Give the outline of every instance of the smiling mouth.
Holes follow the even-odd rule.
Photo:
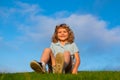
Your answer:
[[[64,36],[59,36],[62,37],[66,37]]]

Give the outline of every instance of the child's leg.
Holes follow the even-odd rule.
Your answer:
[[[71,58],[70,53],[71,52],[68,51],[64,52],[65,65],[66,68],[68,66],[70,62],[70,56]]]
[[[46,66],[44,66],[50,62],[52,65],[55,65],[55,59],[53,54],[50,48],[46,48],[43,52],[43,54],[42,54],[40,62],[35,61],[31,61],[30,65],[32,69],[36,72],[41,72],[42,73],[46,72]]]
[[[69,51],[65,51],[67,52],[64,52],[65,63],[64,70],[65,68],[65,73],[67,73],[71,71],[72,67],[72,63],[71,56]]]
[[[72,59],[70,57],[70,62],[66,68],[65,69],[65,73],[71,73],[73,65]]]
[[[51,59],[52,65],[53,67],[55,64],[55,58],[53,54],[51,49],[49,48],[48,48],[44,49],[44,50],[41,57],[40,61],[46,65]]]

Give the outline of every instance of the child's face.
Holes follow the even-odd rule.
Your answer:
[[[67,41],[68,37],[68,31],[64,28],[59,28],[57,31],[57,36],[60,41]]]

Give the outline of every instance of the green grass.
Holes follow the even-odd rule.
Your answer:
[[[18,73],[0,73],[0,80],[120,80],[120,72],[114,71],[80,71],[77,75],[67,74],[41,74],[33,72]]]

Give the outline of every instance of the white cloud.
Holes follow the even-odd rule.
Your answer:
[[[109,44],[111,45],[116,43],[120,43],[120,29],[119,27],[108,30],[107,27],[108,26],[106,21],[102,20],[101,20],[95,16],[90,14],[85,15],[77,14],[71,14],[70,16],[64,17],[61,15],[65,15],[64,12],[66,13],[68,11],[60,12],[54,14],[52,15],[56,15],[60,13],[61,19],[59,16],[51,17],[45,15],[41,15],[40,12],[43,9],[40,9],[38,5],[31,5],[26,3],[18,2],[17,3],[20,9],[19,12],[17,8],[11,8],[11,11],[8,10],[8,13],[14,12],[14,14],[20,12],[20,16],[24,14],[25,17],[23,18],[24,22],[23,23],[20,19],[19,23],[16,24],[19,32],[23,34],[19,37],[28,40],[38,41],[43,40],[45,39],[43,38],[51,38],[53,32],[56,25],[60,23],[67,23],[73,30],[76,36],[76,40],[79,41],[84,44],[87,43],[95,43],[93,42],[100,44],[109,45]]]
[[[90,14],[86,15],[71,14],[70,16],[66,17],[59,18],[55,17],[56,18],[43,15],[31,15],[31,17],[28,22],[30,22],[36,25],[31,25],[31,28],[30,26],[28,27],[25,26],[26,25],[25,23],[24,27],[24,29],[22,30],[25,30],[25,35],[30,37],[36,41],[38,41],[46,37],[51,36],[54,30],[55,25],[59,24],[60,23],[64,23],[64,22],[68,24],[73,29],[75,34],[76,34],[76,38],[78,41],[79,39],[81,43],[85,43],[94,42],[94,41],[101,44],[102,42],[105,45],[113,44],[118,43],[120,43],[120,31],[119,33],[120,28],[114,28],[110,30],[107,29],[107,25],[108,26],[106,21],[102,20],[101,20],[98,18]],[[48,36],[43,36],[43,35],[47,35]],[[26,30],[25,28],[29,28]]]
[[[43,9],[39,8],[39,6],[35,4],[29,4],[18,1],[17,0],[16,5],[20,6],[19,7],[19,10],[16,9],[16,11],[18,11],[23,14],[28,14],[28,16],[31,12],[31,14],[35,14],[41,11],[43,11]]]
[[[75,33],[76,31],[78,38],[79,36],[79,40],[83,41],[87,41],[91,40],[89,41],[93,40],[93,41],[97,39],[98,41],[100,40],[101,42],[110,44],[118,42],[120,43],[120,31],[119,33],[120,28],[114,28],[110,30],[107,29],[107,24],[104,20],[100,20],[97,18],[91,15],[72,15],[68,18],[67,22],[72,25],[75,30]]]

